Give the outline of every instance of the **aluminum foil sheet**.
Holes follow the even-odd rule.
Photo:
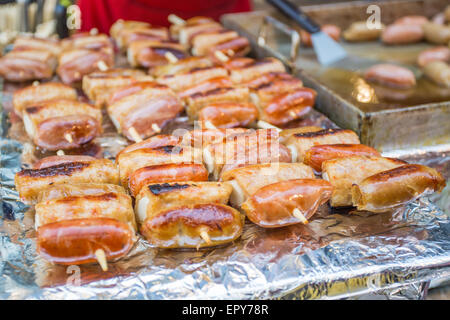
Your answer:
[[[52,265],[36,255],[33,209],[20,202],[14,187],[14,174],[34,159],[45,155],[34,150],[19,124],[6,116],[8,110],[6,102],[0,130],[0,299],[284,299],[339,299],[344,298],[361,299],[416,299],[424,297],[429,281],[450,276],[450,222],[442,210],[427,198],[422,198],[403,209],[383,214],[353,211],[349,209],[334,210],[326,205],[322,206],[308,225],[298,225],[267,231],[247,221],[242,237],[234,243],[213,249],[199,250],[162,250],[151,247],[142,237],[126,257],[110,264],[108,272],[102,272],[98,265],[68,266]],[[115,135],[109,124],[105,124],[105,135],[95,142],[102,147],[105,157],[113,158],[117,151],[124,147],[127,141]],[[319,113],[312,113],[304,122],[329,127],[334,125]]]

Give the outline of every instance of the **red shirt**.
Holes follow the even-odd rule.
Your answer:
[[[108,33],[111,25],[118,19],[144,21],[159,26],[168,26],[169,23],[167,19],[168,15],[173,13],[182,18],[186,19],[195,16],[207,16],[217,20],[225,13],[244,12],[251,10],[250,0],[78,0],[77,4],[80,8],[81,12],[81,31],[88,31],[92,28],[96,28],[103,33]]]

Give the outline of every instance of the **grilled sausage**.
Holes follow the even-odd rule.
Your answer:
[[[243,222],[240,213],[236,210],[230,207],[219,204],[199,204],[170,209],[146,220],[140,230],[149,243],[160,248],[198,248],[215,246],[231,242],[240,237],[243,229]],[[205,233],[210,241],[208,242],[203,239]]]
[[[121,257],[128,253],[136,240],[133,229],[123,222],[114,219],[106,218],[92,218],[90,219],[82,219],[68,220],[47,224],[40,227],[37,231],[37,252],[45,259],[53,263],[66,265],[96,262],[95,250],[102,249],[105,253],[106,259],[109,260]]]
[[[424,36],[424,32],[421,24],[413,24],[402,23],[396,24],[389,25],[384,29],[380,39],[384,42],[383,43],[392,45],[395,44],[402,44],[415,43],[423,40]]]
[[[319,145],[311,147],[306,153],[304,159],[304,163],[310,166],[317,172],[322,172],[322,163],[325,161],[340,158],[352,156],[362,155],[369,156],[380,156],[380,153],[376,150],[372,148],[362,144],[332,144],[328,145]]]
[[[98,159],[91,162],[79,162],[65,163],[41,169],[25,169],[15,174],[15,185],[19,193],[21,200],[27,203],[34,204],[40,192],[51,186],[56,184],[73,183],[104,183],[119,184],[119,176],[116,166],[110,160],[104,159]]]
[[[178,91],[178,96],[183,99],[185,99],[196,94],[203,93],[220,88],[225,87],[231,87],[233,84],[229,77],[219,77],[217,78],[213,78],[193,86],[189,87],[186,89],[179,92]]]
[[[301,133],[295,133],[291,135],[283,142],[289,149],[293,154],[293,158],[297,159],[298,162],[304,162],[305,155],[308,150],[312,147],[317,145],[334,144],[360,144],[359,138],[356,133],[350,130],[342,129],[324,129],[319,131],[312,131]]]
[[[119,159],[120,154],[129,152],[140,149],[148,149],[161,147],[166,146],[175,146],[180,144],[182,138],[172,135],[157,135],[152,137],[151,137],[140,142],[132,144],[127,147],[123,149],[117,154],[116,159]]]
[[[447,62],[446,63],[450,62],[450,48],[443,46],[439,46],[434,48],[433,48],[422,51],[418,56],[417,60],[417,64],[421,67],[423,67],[430,62],[437,61]]]
[[[365,210],[375,212],[383,212],[407,203],[416,199],[423,194],[442,191],[446,184],[441,174],[434,169],[422,165],[412,164],[402,166],[372,175],[352,186],[352,200],[353,204],[359,210]]]
[[[404,89],[414,87],[416,84],[416,80],[413,72],[406,68],[395,65],[389,64],[378,64],[373,66],[366,70],[364,74],[364,78],[368,81],[372,81],[378,83],[382,85]]]
[[[129,179],[129,189],[133,197],[135,197],[143,187],[150,184],[163,183],[186,181],[208,181],[208,172],[203,164],[185,163],[180,163],[178,164],[163,164],[144,167],[137,170],[132,173]]]
[[[169,63],[165,55],[169,52],[174,55],[178,59],[182,59],[187,57],[187,52],[185,51],[183,46],[178,43],[170,41],[141,40],[140,40],[131,43],[127,50],[127,57],[129,64],[133,67],[139,67],[152,68],[159,65],[163,65]]]
[[[157,80],[158,82],[166,85],[176,91],[180,91],[192,86],[213,78],[222,77],[228,76],[228,72],[225,68],[212,66],[213,67],[195,68],[181,73],[164,75]]]
[[[231,204],[236,207],[240,207],[243,202],[250,196],[254,194],[257,190],[267,185],[282,181],[296,179],[314,179],[315,175],[310,167],[301,163],[271,163],[269,164],[258,164],[250,165],[233,169],[226,172],[221,176],[221,181],[229,181],[233,188],[233,191],[230,198]]]
[[[265,228],[275,228],[300,223],[304,223],[317,211],[318,207],[326,202],[330,199],[333,188],[329,182],[319,179],[299,179],[279,182],[265,186],[260,189],[250,197],[247,201],[242,204],[242,209],[253,223]]]
[[[352,206],[351,190],[352,184],[356,184],[368,177],[379,172],[402,166],[402,165],[407,164],[403,161],[395,159],[372,156],[352,156],[350,157],[328,160],[322,163],[322,178],[329,181],[334,188],[330,203],[332,207],[348,206]]]
[[[138,221],[142,223],[148,218],[158,215],[159,212],[166,211],[173,208],[199,204],[211,204],[215,203],[222,204],[226,204],[230,197],[233,188],[226,182],[179,182],[174,183],[151,184],[142,188],[136,198],[136,210]]]
[[[251,60],[246,63],[242,65],[238,64],[232,67],[229,64],[230,72],[230,76],[232,81],[237,84],[249,82],[262,74],[270,72],[287,72],[284,66],[280,60],[273,58],[266,58],[259,60]]]
[[[157,78],[162,76],[173,75],[187,72],[193,69],[200,68],[213,67],[213,62],[206,57],[186,57],[188,58],[181,59],[174,63],[167,64],[165,65],[157,66],[149,70],[150,74]]]
[[[197,35],[192,38],[192,54],[195,56],[203,56],[208,54],[209,48],[214,46],[222,42],[226,41],[231,40],[239,36],[237,32],[232,30],[222,29],[215,32],[211,32],[203,33]]]
[[[262,110],[260,119],[275,125],[282,125],[302,117],[310,112],[315,103],[315,99],[317,94],[315,90],[308,88],[300,88],[293,91],[281,95],[272,100],[266,107],[262,107],[261,110]]]

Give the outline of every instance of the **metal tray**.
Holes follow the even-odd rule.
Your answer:
[[[359,134],[362,142],[383,151],[406,149],[413,147],[426,147],[450,143],[450,88],[442,88],[435,85],[425,78],[415,64],[417,54],[432,45],[422,43],[399,46],[387,46],[378,41],[361,43],[340,42],[351,56],[360,57],[367,61],[399,63],[413,70],[418,80],[418,86],[410,91],[390,89],[366,83],[361,76],[361,71],[365,66],[359,66],[356,58],[354,70],[321,67],[316,60],[313,49],[300,47],[295,60],[293,60],[299,40],[296,27],[274,10],[264,10],[256,12],[226,15],[221,19],[226,27],[234,29],[250,39],[256,56],[275,56],[283,60],[306,85],[318,91],[317,108],[341,127],[352,129]],[[392,1],[364,2],[360,1],[302,7],[305,11],[319,23],[329,23],[339,25],[344,31],[353,21],[364,20],[369,16],[366,12],[368,5],[378,5],[381,9],[381,21],[387,25],[400,16],[419,14],[430,17],[443,10],[449,2],[445,0],[407,1]]]

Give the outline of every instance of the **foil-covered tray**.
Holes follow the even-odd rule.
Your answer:
[[[384,45],[378,41],[356,43],[340,42],[349,55],[348,60],[338,62],[332,67],[319,65],[313,48],[299,47],[300,39],[298,27],[274,9],[266,9],[249,13],[229,14],[222,17],[222,21],[225,26],[235,30],[250,40],[254,52],[259,56],[275,56],[291,66],[294,74],[303,80],[306,86],[313,88],[318,92],[317,108],[340,127],[351,129],[358,133],[362,142],[383,151],[433,146],[437,144],[450,143],[450,88],[439,87],[426,78],[416,64],[417,55],[422,51],[435,46],[424,42],[406,45]],[[381,1],[356,1],[306,6],[301,7],[304,11],[320,24],[334,24],[345,30],[353,22],[367,20],[374,11],[374,7],[379,9],[381,22],[387,25],[399,18],[408,15],[424,15],[430,18],[442,11],[448,4],[448,0],[403,0]],[[410,90],[392,89],[366,82],[362,76],[362,71],[376,63],[390,63],[399,64],[413,71],[417,79],[417,86]]]
[[[0,299],[320,299],[367,298],[416,299],[425,297],[429,281],[450,277],[450,222],[445,214],[427,198],[422,198],[400,210],[383,214],[353,211],[349,209],[334,210],[324,204],[307,225],[298,225],[267,231],[247,221],[242,237],[232,244],[207,250],[162,250],[152,247],[141,237],[127,257],[111,263],[107,272],[102,272],[98,265],[68,266],[52,265],[36,255],[33,209],[20,202],[14,186],[14,174],[33,161],[46,155],[34,149],[23,131],[21,123],[9,117],[8,104],[10,90],[6,90],[4,108],[1,113],[0,146]],[[86,148],[85,152],[96,154],[100,145],[105,157],[112,158],[127,142],[115,133],[110,123],[104,122],[105,134],[94,142],[94,147]],[[319,112],[313,112],[301,124],[328,126],[336,126]],[[187,125],[180,118],[168,130]]]

